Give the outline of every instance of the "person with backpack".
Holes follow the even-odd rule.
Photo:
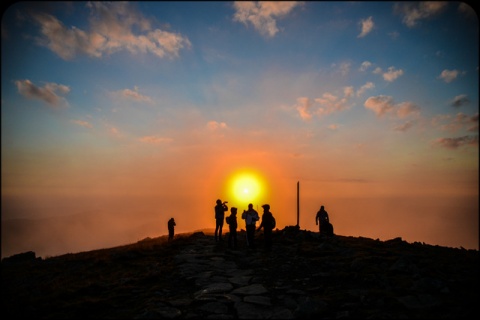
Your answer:
[[[264,230],[264,234],[265,248],[270,249],[272,245],[272,230],[276,227],[276,223],[275,219],[273,215],[270,211],[270,205],[265,203],[262,207],[264,211],[262,215],[262,220],[260,225],[257,230],[258,232],[262,227]]]
[[[333,236],[333,226],[330,222],[329,220],[329,216],[323,205],[322,205],[319,211],[317,212],[315,222],[316,220],[316,225],[319,225],[319,232],[321,236]]]
[[[248,248],[252,248],[252,249],[256,248],[254,242],[255,238],[256,220],[257,222],[259,220],[259,216],[257,211],[253,208],[253,204],[250,203],[248,206],[248,210],[246,211],[244,210],[242,214],[242,219],[244,219],[246,224],[246,228],[247,244]]]
[[[219,241],[223,241],[222,236],[222,232],[224,221],[225,216],[225,212],[228,211],[228,206],[226,205],[227,201],[222,202],[219,198],[217,201],[216,199],[216,206],[214,207],[216,224],[214,238],[215,238],[215,242]]]
[[[237,208],[235,207],[231,207],[230,212],[231,210],[231,214],[225,218],[226,222],[229,226],[228,245],[229,249],[230,247],[231,249],[233,244],[233,249],[237,250],[237,225],[238,227],[237,220]]]

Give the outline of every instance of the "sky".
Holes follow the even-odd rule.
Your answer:
[[[262,215],[262,204],[269,203],[279,228],[299,224],[301,229],[319,231],[314,218],[321,205],[325,205],[336,234],[385,240],[400,237],[406,241],[479,250],[479,152],[478,148],[479,100],[479,38],[478,15],[468,4],[460,2],[222,2],[59,2],[17,2],[4,9],[1,24],[1,129],[2,255],[33,249],[44,256],[102,248],[167,234],[167,219],[176,218],[176,234],[215,227],[214,208],[217,198],[242,212],[250,202]],[[28,235],[8,226],[7,221],[26,221],[38,227]]]

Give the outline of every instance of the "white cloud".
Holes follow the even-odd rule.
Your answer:
[[[416,26],[420,20],[426,19],[434,16],[440,13],[448,4],[448,2],[442,1],[425,1],[423,2],[404,2],[396,3],[394,7],[394,11],[402,15],[402,22],[406,25],[411,28]]]
[[[139,88],[135,85],[134,90],[128,89],[124,89],[113,93],[117,96],[123,98],[124,98],[138,102],[153,103],[153,100],[149,97],[145,95],[143,95],[138,92]]]
[[[297,103],[294,107],[299,113],[300,117],[304,120],[308,120],[312,118],[312,111],[311,113],[312,104],[309,98],[307,97],[301,97],[297,98]]]
[[[297,6],[303,5],[303,2],[289,1],[260,1],[256,2],[252,1],[235,1],[233,7],[234,5],[235,12],[233,20],[236,21],[241,22],[248,26],[250,22],[258,32],[259,31],[261,35],[268,37],[274,37],[279,31],[277,24],[277,19],[285,17],[287,15]]]
[[[43,13],[35,13],[31,16],[40,26],[41,37],[37,38],[37,43],[47,47],[65,60],[73,59],[77,54],[85,54],[91,57],[99,58],[106,54],[110,54],[122,50],[126,50],[134,54],[150,52],[160,58],[167,57],[171,58],[178,57],[180,49],[192,47],[190,41],[182,35],[158,29],[151,29],[151,22],[135,11],[131,4],[127,2],[94,2],[87,2],[87,7],[91,9],[90,31],[85,31],[75,27],[68,28],[54,16]]]
[[[379,95],[381,96],[370,97],[365,101],[364,106],[368,109],[374,111],[377,116],[381,117],[395,109],[394,108],[393,98],[389,96]]]
[[[441,72],[441,74],[437,77],[447,83],[449,83],[456,79],[460,73],[458,70],[450,70],[446,69]]]
[[[363,61],[359,69],[359,70],[363,72],[367,70],[371,65],[372,67],[372,63],[368,61],[364,61],[364,63]]]
[[[356,37],[360,38],[364,37],[373,30],[374,26],[374,22],[373,21],[372,16],[371,16],[366,19],[362,19],[360,23],[361,27],[361,33]]]
[[[207,124],[207,128],[210,130],[214,131],[222,129],[226,129],[227,128],[227,124],[225,122],[209,121]]]
[[[387,72],[383,73],[383,78],[385,81],[392,82],[402,75],[403,75],[403,71],[402,69],[396,70],[395,67],[391,66],[392,67],[389,67]]]
[[[370,82],[367,82],[367,83],[360,87],[360,89],[358,89],[356,93],[357,97],[361,97],[366,91],[366,90],[373,89],[375,87],[374,83]]]
[[[15,81],[17,88],[19,93],[28,98],[33,99],[38,99],[44,102],[53,107],[69,106],[65,98],[59,95],[65,95],[69,93],[70,89],[68,86],[54,83],[47,83],[42,87],[37,86],[30,81],[31,80],[25,79],[27,80],[19,80]]]
[[[388,114],[394,116],[398,118],[405,118],[409,116],[418,116],[420,113],[420,108],[411,102],[403,102],[395,105],[393,98],[390,96],[381,95],[379,96],[374,96],[370,97],[366,100],[364,104],[365,108],[373,111],[378,117],[382,117]]]

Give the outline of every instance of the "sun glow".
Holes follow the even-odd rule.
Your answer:
[[[262,177],[258,174],[253,171],[249,170],[244,170],[233,173],[228,181],[227,190],[228,197],[231,199],[231,205],[234,206],[245,207],[250,203],[258,204],[260,202],[265,198],[266,188],[265,183]]]

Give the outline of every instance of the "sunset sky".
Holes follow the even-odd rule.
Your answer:
[[[9,6],[2,16],[1,104],[2,220],[19,218],[38,219],[78,215],[103,217],[95,228],[117,242],[96,241],[89,227],[64,232],[55,242],[69,244],[77,236],[91,239],[89,243],[54,251],[91,249],[167,234],[167,220],[173,216],[177,222],[176,234],[215,226],[213,209],[218,198],[243,211],[251,201],[261,214],[261,205],[268,202],[280,228],[297,223],[296,187],[300,183],[300,228],[316,231],[315,213],[324,205],[338,235],[387,239],[401,237],[407,241],[479,249],[479,152],[478,148],[479,76],[479,20],[472,8],[462,2],[70,2],[19,2]],[[109,231],[114,224],[122,224],[121,230],[146,225],[145,233],[126,239],[123,231]],[[7,231],[2,225],[2,250]]]

